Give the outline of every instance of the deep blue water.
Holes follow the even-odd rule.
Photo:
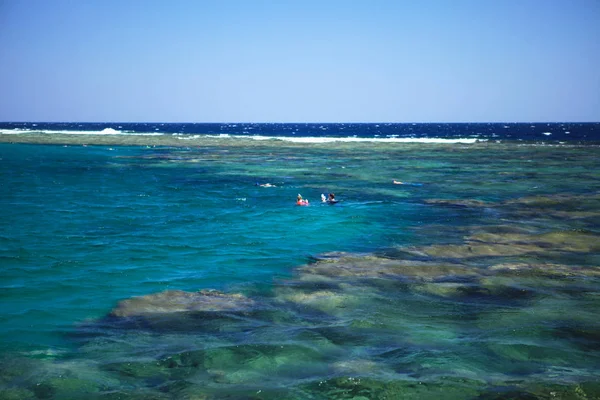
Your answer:
[[[331,137],[342,138],[355,136],[362,138],[443,138],[447,139],[464,138],[473,138],[493,140],[554,141],[600,141],[600,123],[42,123],[0,123],[0,131],[19,130],[42,131],[48,132],[65,131],[100,132],[108,128],[125,133],[153,133],[195,135],[200,134],[217,135],[221,134],[234,135],[251,135],[303,137]]]

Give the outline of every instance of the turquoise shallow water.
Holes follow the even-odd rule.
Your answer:
[[[234,284],[270,283],[275,276],[288,276],[292,268],[305,262],[310,255],[332,250],[367,251],[376,249],[383,237],[390,235],[383,226],[384,210],[390,208],[379,200],[347,197],[335,207],[319,204],[321,193],[335,188],[335,183],[324,182],[316,187],[314,180],[293,172],[297,168],[332,170],[319,166],[320,158],[295,160],[297,167],[290,165],[286,155],[280,157],[237,149],[233,156],[222,150],[194,152],[186,149],[151,150],[133,147],[117,147],[7,146],[3,151],[5,199],[2,218],[7,229],[4,234],[5,288],[20,300],[7,302],[5,315],[14,315],[15,320],[5,325],[4,345],[12,348],[16,337],[19,345],[57,344],[53,331],[58,317],[61,328],[82,319],[100,316],[119,299],[170,289],[192,290],[206,287],[224,289]],[[302,192],[315,203],[309,208],[294,207],[296,192]],[[280,186],[273,188],[256,187],[256,181],[267,179]],[[272,167],[262,164],[270,158],[285,165]],[[32,317],[36,322],[36,330],[28,329]],[[23,341],[23,335],[31,335],[35,340]]]
[[[177,143],[161,137],[103,138],[55,135],[44,144],[0,143],[2,298],[0,309],[1,387],[6,398],[76,398],[83,395],[104,398],[393,398],[483,398],[530,397],[592,398],[600,395],[598,379],[600,360],[599,290],[600,154],[598,146],[540,145],[516,143],[433,144],[347,143],[300,144],[225,138],[199,138]],[[334,192],[341,202],[332,206],[320,203],[320,193]],[[312,201],[309,207],[294,206],[297,193]],[[256,187],[256,183],[273,183],[276,187]]]

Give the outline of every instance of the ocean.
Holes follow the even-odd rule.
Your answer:
[[[17,399],[585,399],[600,397],[600,123],[322,124],[17,123],[0,123],[0,294],[0,398]],[[297,194],[310,201],[308,206],[296,206]],[[335,192],[335,205],[320,199]]]

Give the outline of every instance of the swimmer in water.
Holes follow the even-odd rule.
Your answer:
[[[419,186],[423,186],[423,184],[421,183],[415,183],[403,182],[395,180],[393,180],[393,183],[398,185],[415,186],[415,187]]]
[[[296,204],[300,206],[305,206],[309,205],[309,201],[302,198],[303,197],[299,194],[298,193],[297,200]]]
[[[323,203],[328,202],[326,203],[333,204],[334,204],[338,202],[339,201],[335,199],[335,194],[330,192],[327,198],[324,194],[321,194],[321,199]]]

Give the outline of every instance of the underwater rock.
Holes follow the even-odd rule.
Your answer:
[[[579,219],[596,218],[600,216],[600,193],[596,192],[589,194],[558,194],[531,196],[506,200],[501,202],[487,202],[478,200],[466,199],[428,199],[423,201],[427,204],[449,207],[472,208],[495,208],[516,216],[556,218],[559,219]]]
[[[555,250],[577,252],[591,252],[600,250],[600,236],[590,232],[572,231],[558,231],[535,235],[533,234],[527,234],[505,233],[501,234],[495,233],[481,233],[470,236],[466,239],[468,243],[508,244],[515,246],[538,247],[538,251],[549,250]]]
[[[410,287],[413,292],[448,298],[452,298],[465,296],[472,289],[471,285],[461,283],[445,282],[441,282],[439,283],[428,283],[416,284]]]
[[[247,310],[254,306],[255,302],[241,294],[226,294],[220,291],[208,290],[202,290],[198,292],[188,292],[177,290],[170,290],[162,292],[133,298],[121,301],[115,309],[113,309],[110,315],[116,317],[126,317],[198,311],[242,311]]]
[[[540,400],[540,398],[531,393],[521,389],[508,386],[509,387],[494,388],[481,395],[476,398],[478,400]],[[543,397],[544,400],[547,397]]]
[[[527,389],[538,398],[543,399],[561,399],[590,400],[600,398],[600,382],[596,381],[585,381],[578,383],[563,384],[551,383],[538,383],[530,385]]]
[[[347,375],[370,374],[377,373],[381,373],[383,369],[383,365],[371,360],[365,359],[353,359],[349,360],[344,360],[333,363],[332,366],[334,372],[340,374]],[[389,372],[392,370],[389,369],[385,372]]]
[[[83,341],[92,339],[108,333],[119,331],[123,333],[127,331],[173,333],[194,333],[221,334],[239,332],[265,324],[252,315],[261,312],[257,307],[257,302],[241,294],[228,294],[214,290],[204,290],[197,292],[188,292],[177,290],[172,290],[123,300],[104,318],[81,325],[77,333],[78,339]],[[243,314],[246,318],[239,318]]]
[[[345,254],[335,258],[330,258],[298,268],[299,280],[317,280],[322,277],[338,280],[348,278],[358,279],[389,278],[401,279],[411,282],[455,279],[459,277],[471,277],[479,275],[475,270],[462,264],[452,263],[435,263],[418,261],[391,259],[372,255],[366,256]]]
[[[341,308],[358,304],[358,300],[345,293],[331,291],[329,290],[319,290],[308,292],[289,287],[276,289],[277,301],[289,302],[298,305],[311,307],[327,313],[334,313],[336,308]]]
[[[154,381],[166,381],[169,376],[169,370],[159,362],[150,362],[128,361],[126,362],[120,362],[108,364],[104,366],[105,370],[116,373],[122,377],[131,378],[135,380],[140,379],[151,379]]]
[[[461,292],[458,285],[452,287],[453,294],[465,296],[474,292],[467,283],[476,281],[482,275],[477,268],[470,268],[461,264],[414,261],[385,258],[373,255],[336,254],[321,255],[316,263],[305,265],[296,270],[297,278],[275,288],[275,302],[294,307],[300,314],[309,319],[316,317],[310,314],[310,310],[316,311],[341,318],[357,327],[382,328],[381,321],[374,321],[364,315],[364,310],[371,308],[381,311],[381,304],[388,304],[392,301],[403,301],[396,294],[408,294],[415,288],[417,293],[424,283],[457,283],[465,285]],[[428,291],[449,289],[432,285]],[[397,310],[391,313],[396,314]]]
[[[481,303],[509,306],[525,305],[531,300],[544,294],[544,290],[568,291],[564,281],[558,280],[564,275],[555,275],[534,273],[530,275],[520,274],[513,271],[507,273],[503,270],[490,272],[471,282],[429,282],[410,285],[410,292],[454,300],[463,299],[469,301],[476,301]]]
[[[476,325],[483,330],[490,330],[498,333],[505,332],[511,336],[522,334],[527,337],[544,336],[544,332],[556,337],[558,332],[556,324],[560,324],[558,328],[562,326],[585,326],[592,327],[598,324],[597,312],[598,302],[580,308],[578,312],[565,314],[564,310],[577,306],[578,301],[571,298],[564,298],[542,296],[535,299],[527,304],[527,306],[518,308],[510,307],[498,310],[494,309],[487,312],[478,313]]]
[[[431,257],[447,259],[458,259],[479,257],[502,256],[515,256],[540,251],[540,247],[533,245],[516,245],[485,243],[468,243],[460,245],[434,245],[412,250],[417,254],[423,254]]]
[[[588,211],[551,211],[550,214],[552,216],[559,219],[588,219],[600,217],[600,212]],[[523,215],[526,213],[522,213]]]
[[[514,275],[521,276],[561,277],[580,276],[596,277],[600,276],[600,267],[580,267],[560,264],[546,263],[503,263],[499,264],[493,265],[487,270],[495,274],[506,276]]]
[[[192,378],[198,380],[207,380],[209,376],[204,367],[205,351],[190,351],[185,353],[174,354],[158,360],[152,359],[141,361],[125,361],[112,363],[103,365],[103,369],[111,373],[118,378],[121,383],[126,383],[133,386],[143,381],[144,387],[157,387],[163,392],[178,391],[188,386],[186,382]]]
[[[356,400],[371,399],[392,399],[397,400],[408,399],[435,400],[443,399],[454,400],[476,398],[484,389],[484,382],[462,378],[444,377],[438,377],[435,383],[431,382],[414,380],[381,380],[365,377],[355,376],[334,378],[312,382],[302,386],[309,392],[321,395],[317,399],[352,399]]]
[[[555,366],[566,366],[570,365],[565,360],[569,359],[569,350],[561,348],[556,345],[553,346],[547,343],[543,345],[532,343],[528,340],[524,340],[520,342],[515,337],[513,339],[504,343],[499,342],[495,343],[489,343],[487,347],[492,352],[499,357],[502,357],[512,363],[518,364],[519,363],[537,365],[549,364]]]
[[[504,201],[503,204],[508,205],[522,205],[534,208],[554,208],[554,209],[566,206],[573,206],[577,209],[581,209],[584,207],[592,206],[597,209],[600,204],[600,192],[581,195],[559,194],[532,196],[523,197]]]
[[[232,384],[239,383],[265,382],[272,380],[280,380],[286,377],[308,377],[320,375],[328,368],[324,356],[320,352],[305,346],[293,344],[274,344],[251,344],[220,347],[205,350],[203,366],[215,382]]]
[[[98,364],[93,362],[69,359],[51,358],[30,358],[19,355],[4,358],[0,360],[0,399],[69,399],[92,398],[104,398],[105,393],[110,392],[112,387],[116,386],[120,383],[109,374],[97,368]]]
[[[97,383],[71,377],[58,376],[42,381],[31,388],[37,398],[44,399],[62,398],[66,399],[71,398],[81,398],[90,396],[90,394],[97,394],[101,391],[101,387]]]
[[[453,207],[471,208],[475,208],[488,207],[494,204],[478,200],[464,199],[426,199],[424,202],[427,204],[446,206]]]
[[[32,391],[22,388],[0,388],[0,399],[7,400],[31,400],[40,399]]]
[[[556,336],[569,341],[569,343],[573,343],[585,351],[600,351],[600,326],[597,324],[587,324],[575,323],[568,321],[561,324],[556,323],[553,332]]]
[[[0,388],[12,386],[13,382],[27,380],[29,376],[34,376],[41,372],[43,363],[35,360],[20,356],[3,356],[0,360]]]
[[[130,361],[107,364],[103,368],[119,377],[120,381],[129,383],[144,382],[144,386],[151,387],[169,388],[169,391],[193,390],[185,385],[178,385],[177,382],[201,382],[204,388],[211,386],[243,384],[256,385],[260,383],[264,387],[273,386],[273,382],[279,382],[284,379],[295,379],[299,377],[313,377],[326,373],[329,368],[326,356],[322,352],[300,344],[281,343],[265,344],[238,344],[221,346],[169,355],[161,359],[142,361]]]
[[[103,400],[171,400],[174,398],[169,394],[163,393],[159,391],[154,391],[143,388],[142,389],[136,388],[137,389],[125,390],[111,391],[107,393],[103,393],[101,396],[97,396],[93,397]],[[194,399],[203,400],[209,397],[194,397]],[[85,397],[89,399],[91,397],[87,396]]]
[[[466,237],[464,244],[435,245],[405,250],[414,254],[425,255],[431,257],[457,259],[476,257],[518,256],[532,253],[565,252],[586,253],[600,251],[600,236],[590,232],[576,231],[558,231],[540,234],[532,234],[508,232],[479,232]]]
[[[597,211],[600,206],[600,192],[596,192],[589,194],[557,194],[530,196],[511,199],[500,202],[488,202],[479,200],[467,199],[427,199],[423,201],[427,204],[460,207],[469,207],[473,208],[482,207],[491,207],[506,206],[513,207],[517,206],[548,211],[557,210],[568,211],[587,210],[592,212]]]

